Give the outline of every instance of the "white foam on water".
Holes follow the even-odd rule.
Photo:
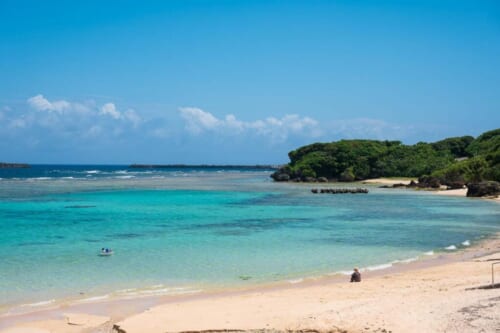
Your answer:
[[[426,252],[423,254],[429,256],[434,255],[434,251],[427,251],[429,252]]]
[[[161,288],[165,285],[161,284],[157,284],[159,285],[154,285],[150,287],[152,288]]]
[[[117,176],[113,178],[120,179],[128,179],[135,178],[135,176],[131,175],[128,175],[124,176]]]
[[[450,245],[450,246],[444,248],[447,250],[452,251],[450,250],[455,250],[458,248],[454,245]]]
[[[51,299],[51,300],[42,301],[33,303],[26,304],[22,304],[21,307],[37,307],[49,305],[53,303],[55,303],[55,299]]]
[[[164,288],[162,289],[157,289],[143,290],[138,292],[138,294],[161,294],[166,293],[172,290],[169,288]]]
[[[126,293],[133,292],[137,290],[136,288],[129,288],[127,289],[117,290],[116,293]]]
[[[418,258],[417,257],[413,257],[411,258],[399,260],[395,260],[394,262],[391,263],[408,263],[413,262],[418,260]]]
[[[470,246],[470,242],[471,241],[467,240],[461,243],[463,246]]]
[[[366,267],[366,270],[370,271],[386,269],[392,267],[393,264],[391,263],[386,263],[388,264],[383,264],[371,266]]]
[[[98,170],[87,170],[89,171],[85,171],[85,173],[90,174],[96,174],[101,172]]]
[[[289,283],[294,284],[300,283],[304,281],[304,279],[302,278],[296,278],[298,279],[294,279],[288,280]]]
[[[120,293],[120,297],[130,298],[139,297],[155,296],[166,295],[177,295],[198,293],[203,291],[200,289],[193,289],[181,287],[177,287],[157,288],[164,285],[156,285],[155,288],[143,289],[142,290],[133,288],[131,289],[124,289],[122,293]]]
[[[106,295],[91,297],[83,299],[77,301],[77,303],[81,303],[97,301],[107,299],[109,298],[109,295],[107,293]]]
[[[199,293],[203,291],[202,289],[193,289],[191,290],[177,291],[170,294],[175,295],[192,294]]]

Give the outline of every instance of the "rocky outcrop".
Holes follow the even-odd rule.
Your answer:
[[[437,177],[427,176],[422,176],[420,177],[419,177],[417,186],[421,188],[429,188],[436,189],[440,188],[441,184],[439,179]]]
[[[289,174],[288,173],[280,172],[280,170],[279,170],[270,175],[272,179],[279,182],[285,181],[289,181],[291,179]]]
[[[319,193],[324,194],[322,193],[335,194],[357,194],[361,193],[364,194],[368,193],[368,189],[362,188],[324,188],[318,189],[315,188],[311,189],[311,192],[315,194]]]
[[[468,189],[467,193],[467,197],[482,197],[486,196],[497,197],[500,193],[500,183],[495,181],[485,181],[483,182],[475,183],[471,183],[467,184]]]

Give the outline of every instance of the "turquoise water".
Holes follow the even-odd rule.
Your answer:
[[[480,200],[438,196],[422,192],[370,188],[370,194],[319,195],[310,193],[311,185],[273,183],[269,178],[270,171],[252,170],[134,170],[118,167],[63,167],[46,166],[43,173],[0,177],[0,306],[4,310],[24,304],[44,304],[63,299],[98,299],[103,297],[196,292],[213,288],[241,286],[276,281],[298,281],[302,278],[351,270],[352,266],[373,267],[420,256],[429,251],[443,251],[447,246],[464,247],[463,241],[473,242],[500,231],[500,210],[498,204]],[[109,257],[97,256],[101,247],[111,247],[116,253]]]

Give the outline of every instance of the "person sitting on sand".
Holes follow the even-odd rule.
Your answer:
[[[352,273],[350,282],[361,282],[361,275],[358,269],[359,268],[354,268],[354,272]]]

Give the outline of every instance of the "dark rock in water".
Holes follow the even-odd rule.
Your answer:
[[[368,193],[368,189],[360,188],[323,188],[319,189],[311,189],[311,192],[316,194],[317,193],[326,194],[324,193],[333,194],[351,194],[364,193],[364,194]]]
[[[271,173],[271,178],[276,181],[289,181],[290,179],[290,175],[286,173],[279,171],[277,171],[272,174]]]
[[[251,276],[243,275],[242,275],[238,277],[242,280],[248,280],[252,278]]]
[[[463,181],[455,181],[453,182],[448,182],[444,185],[447,185],[447,189],[461,189],[465,187],[465,182]]]
[[[312,177],[309,177],[305,176],[307,177],[303,177],[303,181],[306,182],[315,182],[317,181],[316,178]]]
[[[413,180],[411,180],[409,184],[407,186],[411,188],[414,188],[418,186],[418,184]]]
[[[475,183],[470,183],[467,185],[468,189],[467,193],[467,197],[475,197],[492,196],[496,196],[500,195],[500,183],[495,181],[483,181],[485,182]]]
[[[404,187],[408,186],[402,183],[396,183],[398,184],[393,184],[393,188],[396,188]]]
[[[325,177],[321,177],[317,178],[317,181],[320,182],[324,183],[328,182],[328,179]]]

